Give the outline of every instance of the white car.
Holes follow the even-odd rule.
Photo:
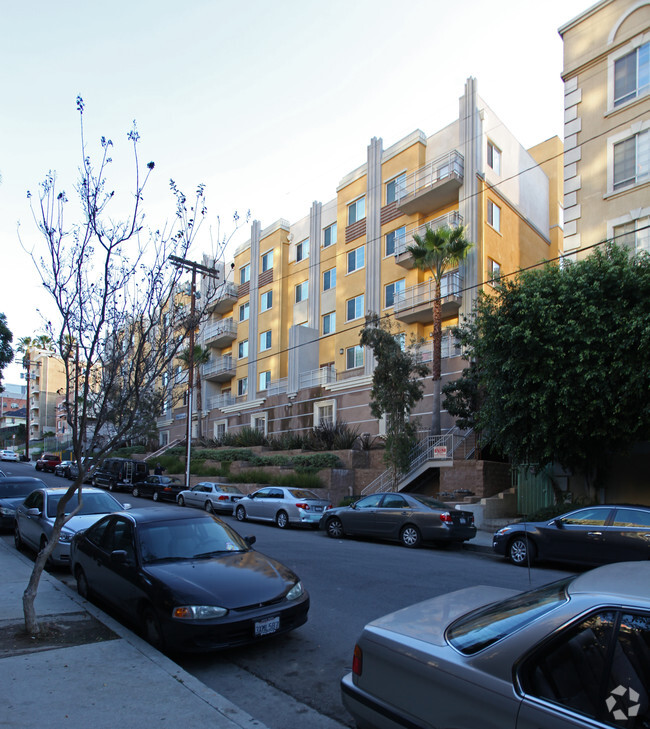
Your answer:
[[[7,461],[14,461],[19,462],[19,456],[17,452],[8,449],[0,451],[0,460]]]
[[[206,482],[202,482],[195,485],[188,490],[183,490],[177,497],[177,502],[181,507],[186,505],[202,508],[209,512],[221,512],[232,514],[236,503],[245,495],[235,486],[221,483]]]

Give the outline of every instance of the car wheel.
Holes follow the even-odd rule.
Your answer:
[[[209,500],[208,499],[205,503],[205,511],[210,513],[214,513],[214,507],[211,501]]]
[[[89,600],[91,594],[88,583],[85,573],[82,568],[78,566],[75,572],[76,583],[77,589],[78,594],[84,599]]]
[[[164,651],[164,639],[159,620],[152,608],[146,608],[143,613],[142,620],[142,627],[145,640],[160,651]]]
[[[113,492],[116,488],[115,484],[111,481],[108,485],[108,490],[111,492]]]
[[[186,506],[185,505],[185,501],[183,496],[181,495],[179,495],[177,501],[178,505],[182,507]]]
[[[235,514],[237,520],[241,522],[245,521],[246,519],[246,512],[244,507],[239,505],[236,509]]]
[[[154,490],[152,497],[153,501],[157,502],[159,499],[159,492],[155,491]]]
[[[20,534],[17,522],[14,527],[14,543],[17,550],[22,550],[24,547],[24,543]]]
[[[532,540],[526,536],[514,536],[508,544],[507,553],[508,559],[514,564],[518,566],[525,566],[529,564],[533,564],[536,554],[536,549]]]
[[[405,525],[400,532],[400,540],[403,545],[410,548],[416,547],[420,544],[421,538],[420,533],[417,527],[413,525]]]
[[[276,525],[281,529],[287,529],[290,525],[288,516],[285,511],[279,511],[276,515]]]
[[[327,521],[326,527],[326,531],[328,536],[332,538],[342,538],[344,535],[342,524],[339,518],[332,518]]]
[[[139,490],[137,486],[134,486],[132,489],[132,495],[137,498],[140,494]]]

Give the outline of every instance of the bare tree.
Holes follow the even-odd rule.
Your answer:
[[[84,103],[79,96],[76,103],[80,118],[82,162],[75,194],[80,204],[79,222],[67,223],[66,214],[70,204],[66,193],[58,189],[56,175],[49,173],[30,202],[44,249],[35,246],[28,251],[57,310],[47,327],[65,367],[67,416],[72,438],[74,459],[79,465],[79,475],[58,504],[52,539],[39,553],[23,599],[26,630],[33,635],[39,631],[34,605],[41,574],[65,523],[83,507],[82,483],[87,468],[81,457],[90,452],[98,459],[118,446],[138,428],[140,403],[149,411],[160,394],[160,379],[180,350],[189,331],[197,328],[206,312],[198,308],[193,318],[187,317],[187,307],[178,306],[185,295],[179,281],[183,270],[168,265],[169,255],[185,258],[207,214],[204,187],[199,185],[190,203],[174,182],[170,182],[176,213],[173,225],[153,231],[144,227],[143,192],[155,166],[151,161],[142,169],[138,156],[139,135],[135,123],[127,136],[133,151],[134,191],[126,216],[116,220],[112,215],[117,196],[106,183],[113,143],[103,136],[97,163],[87,154],[83,123]],[[77,491],[80,505],[71,513],[66,515],[67,503]],[[223,255],[224,240],[214,254],[215,262]],[[207,283],[213,290],[221,284],[216,276]],[[206,306],[214,299],[214,295],[205,298]]]

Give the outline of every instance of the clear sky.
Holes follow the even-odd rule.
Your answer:
[[[428,135],[456,119],[466,77],[477,77],[479,94],[526,148],[563,132],[562,43],[556,29],[591,6],[589,0],[547,0],[543,3],[509,0],[443,2],[439,0],[277,0],[184,0],[113,0],[108,4],[79,0],[33,0],[28,3],[2,2],[0,57],[2,100],[0,118],[0,248],[3,271],[0,306],[16,339],[43,333],[41,313],[51,308],[32,261],[18,244],[17,225],[25,248],[40,243],[26,197],[51,169],[71,198],[81,155],[76,95],[84,97],[87,148],[97,152],[102,134],[113,140],[115,187],[127,190],[130,153],[126,136],[135,118],[141,135],[140,158],[156,162],[153,180],[144,197],[148,223],[157,229],[173,218],[173,203],[168,184],[171,177],[187,192],[206,183],[209,219],[191,256],[197,259],[210,249],[210,226],[214,234],[218,215],[226,232],[235,210],[250,213],[265,227],[281,217],[293,222],[307,215],[312,202],[332,200],[341,177],[366,161],[366,147],[373,136],[381,137],[386,148],[419,127]],[[4,372],[4,382],[19,384],[19,366],[13,364]],[[237,243],[249,238],[249,226],[235,238]]]

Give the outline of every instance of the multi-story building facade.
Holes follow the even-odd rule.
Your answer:
[[[586,255],[594,246],[609,238],[628,245],[635,250],[650,250],[650,2],[642,0],[602,0],[558,29],[564,44],[565,121],[564,160],[565,197],[564,244],[567,254]]]
[[[202,435],[219,438],[224,432],[247,426],[275,435],[306,431],[326,421],[345,422],[371,434],[381,433],[383,425],[370,415],[369,396],[374,366],[372,354],[359,345],[359,334],[370,311],[392,319],[409,342],[411,335],[425,341],[424,358],[431,360],[434,286],[428,273],[416,269],[406,247],[428,227],[463,225],[473,246],[467,259],[443,279],[443,382],[458,376],[464,365],[449,328],[471,311],[478,291],[496,278],[561,255],[562,143],[556,136],[527,151],[478,95],[476,81],[470,77],[460,98],[458,119],[429,137],[419,129],[385,149],[381,139],[371,139],[364,163],[345,175],[336,189],[336,197],[326,203],[314,202],[305,218],[292,223],[281,219],[263,228],[259,220],[252,223],[250,239],[236,250],[231,274],[221,286],[199,340],[212,354],[202,369]],[[171,406],[159,420],[161,444],[183,436],[186,428],[185,408]],[[433,402],[431,377],[426,377],[424,396],[416,411],[422,431],[429,429]],[[452,426],[451,419],[443,412],[443,427]]]
[[[26,355],[29,359],[29,367],[28,371],[29,383],[26,388],[28,394],[29,436],[30,440],[42,438],[45,433],[56,433],[57,427],[57,402],[67,386],[64,365],[62,361],[50,352],[33,348]]]

